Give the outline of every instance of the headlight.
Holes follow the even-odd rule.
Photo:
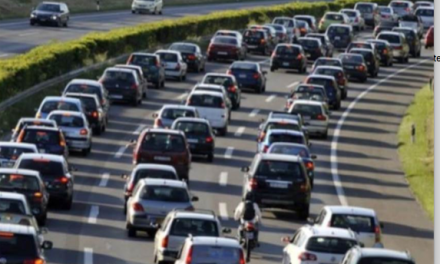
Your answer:
[[[59,18],[55,15],[53,15],[52,18],[54,20],[58,19]]]

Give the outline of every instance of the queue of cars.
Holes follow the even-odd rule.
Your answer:
[[[30,257],[44,260],[44,252],[53,246],[41,236],[45,232],[38,227],[46,223],[49,202],[57,201],[66,211],[72,207],[76,169],[69,165],[68,159],[71,151],[79,151],[84,155],[91,153],[93,137],[104,133],[110,120],[109,109],[112,103],[127,103],[136,107],[148,97],[148,84],[153,84],[156,89],[164,88],[167,80],[185,81],[188,72],[204,72],[206,63],[216,60],[233,61],[226,73],[208,73],[193,88],[182,105],[165,105],[153,115],[154,127],[145,129],[131,143],[133,150],[132,160],[134,167],[130,174],[121,176],[126,182],[124,189],[124,207],[127,235],[134,238],[140,230],[154,238],[154,262],[192,263],[191,261],[213,263],[218,248],[228,252],[226,263],[246,263],[240,243],[234,239],[220,237],[232,231],[221,226],[221,222],[214,212],[196,209],[195,203],[200,199],[190,193],[192,156],[204,156],[208,162],[213,162],[217,136],[226,136],[233,111],[240,108],[242,90],[265,93],[268,74],[258,62],[245,61],[250,52],[270,56],[270,71],[293,69],[306,74],[309,62],[314,61],[310,74],[287,95],[285,112],[272,111],[259,127],[255,154],[251,166],[240,169],[244,173],[242,191],[243,197],[252,192],[261,209],[274,208],[295,211],[300,219],[308,220],[309,224],[297,230],[292,238],[282,238],[287,245],[283,251],[283,263],[365,263],[386,258],[407,263],[414,263],[408,254],[373,247],[382,247],[382,225],[373,209],[344,206],[325,206],[315,219],[309,219],[311,196],[314,185],[316,156],[309,149],[312,137],[327,138],[331,110],[340,110],[341,102],[349,96],[349,81],[364,81],[378,76],[381,66],[391,67],[395,60],[402,63],[408,62],[409,56],[420,57],[421,41],[424,30],[430,27],[426,38],[425,47],[433,46],[431,20],[433,8],[421,3],[416,10],[411,2],[393,0],[387,8],[371,3],[357,3],[355,8],[326,13],[318,24],[313,16],[278,17],[268,24],[251,26],[242,32],[231,30],[219,30],[213,35],[205,55],[197,44],[184,42],[173,43],[169,48],[151,53],[133,53],[125,64],[107,68],[98,80],[72,80],[60,96],[45,97],[33,118],[21,118],[12,132],[11,142],[0,142],[0,214],[8,217],[0,217],[0,238],[14,238],[27,242]],[[377,38],[354,42],[357,31],[362,31],[367,26],[374,27]],[[31,16],[31,24],[43,22],[39,14],[55,4],[44,3]],[[2,239],[0,243],[14,254],[19,255],[14,245]],[[133,5],[134,13],[143,8],[137,0]],[[393,27],[378,30],[382,23],[393,23]],[[198,253],[208,250],[215,253],[208,256]],[[64,23],[61,14],[53,21]],[[332,56],[338,51],[343,51],[336,57]]]

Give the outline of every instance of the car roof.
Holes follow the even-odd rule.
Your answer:
[[[23,117],[25,118],[20,118],[19,122],[31,122],[36,121],[34,122],[49,123],[55,123],[56,125],[55,121],[46,119],[42,119],[33,117]]]
[[[155,57],[158,55],[153,53],[139,52],[135,52],[130,55],[139,56],[144,56]]]
[[[209,121],[203,118],[191,117],[181,117],[177,118],[174,122],[180,122],[178,121],[187,122],[201,123],[205,124],[210,125]]]
[[[42,130],[55,132],[59,132],[61,130],[57,127],[51,127],[41,126],[35,125],[37,126],[26,126],[26,130]]]
[[[331,80],[335,80],[336,79],[332,76],[323,75],[317,74],[312,74],[307,77],[309,78],[319,78]]]
[[[312,37],[301,37],[297,40],[311,40],[312,41],[321,42],[320,39]]]
[[[191,240],[193,245],[213,245],[218,246],[233,247],[241,249],[241,245],[239,243],[236,239],[221,237],[213,237],[199,236],[195,236],[197,237],[193,237],[187,238]]]
[[[143,163],[145,164],[140,164],[136,165],[136,167],[132,170],[134,171],[146,169],[155,169],[168,171],[172,172],[177,173],[174,167],[170,165],[159,164],[147,163]]]
[[[383,35],[393,35],[400,36],[404,35],[400,32],[390,31],[386,30],[388,31],[384,31],[380,32],[378,36]]]
[[[291,123],[298,124],[298,120],[292,119],[281,118],[275,117],[277,118],[270,118],[266,121],[267,123],[272,122],[280,122]]]
[[[227,30],[221,29],[223,30],[217,30],[216,34],[217,33],[234,33],[238,35],[242,35],[241,34],[239,31],[233,30]]]
[[[189,46],[198,47],[198,45],[193,43],[187,42],[175,42],[171,44],[170,47],[173,45],[184,45]]]
[[[161,133],[177,135],[184,135],[182,131],[178,130],[163,128],[146,128],[146,130],[150,133]]]
[[[43,1],[42,4],[59,4],[57,5],[62,4],[64,3],[60,2],[48,1]]]
[[[1,223],[0,221],[0,232],[12,233],[16,234],[25,235],[34,235],[34,237],[37,233],[34,227],[32,226],[22,225],[6,223]]]
[[[81,104],[81,101],[79,99],[75,98],[70,98],[62,96],[48,96],[44,98],[43,103],[47,102],[48,101],[61,101],[73,103],[77,104]]]
[[[421,11],[422,9],[429,10],[434,10],[434,7],[432,6],[421,6],[417,8],[416,11],[420,9]]]
[[[19,174],[23,175],[39,177],[40,175],[38,171],[30,170],[26,169],[8,168],[0,168],[0,173],[15,174]]]
[[[45,159],[56,162],[64,162],[65,160],[64,156],[51,154],[32,153],[23,153],[19,158],[20,160],[27,159],[25,160],[34,159]]]
[[[362,257],[378,257],[395,258],[407,260],[412,260],[411,256],[408,253],[389,249],[379,248],[359,248],[360,254],[361,252]]]
[[[353,27],[351,25],[343,24],[332,24],[328,27],[330,28],[331,27],[344,27],[350,29]]]
[[[134,69],[121,68],[113,67],[108,67],[110,68],[106,68],[105,72],[110,71],[115,71],[129,73],[136,73]]]
[[[329,60],[330,61],[335,60],[341,62],[341,59],[340,59],[336,57],[330,57],[332,58],[326,57],[320,57],[316,60]]]
[[[286,43],[282,43],[280,44],[279,44],[275,47],[290,47],[295,48],[302,49],[302,46],[298,44]]]
[[[216,35],[218,36],[214,36],[213,39],[219,38],[230,39],[237,40],[237,37],[235,36],[230,36],[220,35]]]
[[[225,77],[234,78],[234,76],[232,75],[227,74],[223,73],[219,73],[211,72],[206,74],[205,74],[204,78],[206,78],[208,76],[216,76]]]
[[[363,215],[367,215],[373,217],[377,216],[376,215],[375,211],[373,209],[360,207],[348,206],[325,206],[324,208],[330,211],[334,214],[348,214]]]
[[[178,55],[182,54],[178,51],[173,50],[169,50],[159,49],[161,50],[157,50],[155,53],[157,54],[162,53],[169,53]]]
[[[101,83],[95,80],[83,79],[74,79],[70,81],[67,86],[73,84],[83,84],[87,85],[100,86],[101,88],[102,84]]]
[[[224,86],[223,85],[211,84],[210,84],[201,83],[197,84],[193,87],[196,88],[215,88],[219,89],[224,90]]]
[[[219,92],[211,91],[198,90],[194,90],[191,94],[190,96],[193,95],[209,95],[218,97],[222,97],[223,99],[223,93]]]
[[[178,218],[189,218],[194,219],[194,218],[198,219],[209,220],[216,220],[216,217],[214,213],[213,212],[209,213],[204,212],[202,211],[198,212],[197,210],[195,211],[180,210],[176,210],[175,213],[175,217]]]
[[[267,132],[267,135],[272,134],[288,134],[293,135],[304,136],[303,132],[293,130],[283,129],[272,129]]]
[[[0,198],[7,199],[17,199],[21,200],[26,201],[26,196],[25,198],[24,194],[12,192],[0,191]]]
[[[322,106],[323,104],[322,102],[311,100],[295,100],[292,105],[300,104],[305,105],[311,105]]]
[[[144,185],[155,186],[167,186],[181,188],[185,188],[186,190],[187,186],[186,183],[183,181],[177,180],[159,179],[147,178],[143,178],[145,179],[142,179],[138,182],[142,182]]]
[[[10,142],[0,142],[0,147],[21,147],[26,148],[37,149],[36,145],[31,143],[26,143]]]
[[[196,111],[196,108],[192,106],[183,105],[171,104],[167,104],[162,106],[161,110],[168,109],[182,109]]]
[[[276,146],[283,146],[294,147],[303,148],[309,150],[309,149],[306,145],[297,143],[283,142],[276,142],[271,144],[270,148],[272,148]]]
[[[364,57],[360,54],[352,53],[340,53],[339,56],[355,56],[363,58]]]
[[[257,156],[258,157],[262,160],[282,161],[293,162],[298,162],[302,161],[301,157],[296,156],[292,155],[288,155],[269,153],[258,153]]]
[[[314,18],[314,16],[308,15],[295,15],[294,18]]]
[[[351,230],[347,229],[331,227],[326,227],[314,225],[315,226],[305,226],[304,229],[308,231],[310,235],[315,236],[334,237],[343,238],[347,238],[355,240],[357,240],[356,236],[355,235]]]
[[[389,42],[385,40],[377,39],[368,39],[365,41],[372,43],[379,43],[388,44],[389,46]]]
[[[142,67],[137,65],[129,64],[117,64],[113,66],[113,67],[117,68],[121,68],[134,69],[142,71]]]
[[[83,113],[81,112],[70,111],[64,110],[55,110],[50,112],[49,116],[56,115],[66,115],[80,117],[85,117]]]
[[[372,53],[374,52],[370,49],[362,48],[353,48],[349,51],[351,52],[355,51],[359,51]]]
[[[327,69],[338,70],[342,70],[343,72],[343,68],[341,67],[336,66],[324,65],[320,65],[314,70],[323,68]]]
[[[85,97],[91,98],[95,98],[99,101],[98,95],[97,94],[81,93],[73,93],[67,92],[64,96],[68,97],[68,96]]]

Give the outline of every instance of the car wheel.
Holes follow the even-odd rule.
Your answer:
[[[36,24],[34,22],[30,21],[30,26],[34,26]]]
[[[227,125],[223,128],[221,128],[219,132],[221,133],[218,133],[222,136],[226,136],[228,130],[228,126]]]
[[[136,11],[134,10],[131,11],[132,14],[136,14]]]
[[[187,80],[186,79],[186,72],[185,74],[182,78],[183,81]]]
[[[270,69],[271,72],[274,72],[275,70],[275,68],[271,66]]]
[[[328,131],[327,129],[323,135],[322,134],[322,139],[327,139],[328,137]]]
[[[133,228],[129,226],[128,225],[127,230],[128,237],[136,237],[136,229]]]
[[[307,220],[308,216],[309,218],[310,210],[310,205],[308,204],[309,205],[305,205],[304,207],[297,211],[298,217],[302,220]]]
[[[96,127],[93,129],[93,133],[96,135],[101,135],[102,130],[101,127]]]
[[[214,155],[215,154],[211,153],[207,155],[207,161],[211,163],[212,163],[214,159]]]
[[[37,220],[39,221],[37,221],[40,226],[45,226],[47,221],[47,213],[46,211],[43,217],[42,215],[42,217]]]
[[[162,9],[159,11],[159,15],[162,15],[163,14]]]
[[[165,86],[165,80],[162,80],[161,84],[161,88],[164,88]]]
[[[71,196],[71,197],[65,200],[63,206],[62,206],[64,210],[70,210],[72,206],[73,202],[73,196]]]
[[[68,21],[67,21],[62,25],[67,28],[68,26]]]
[[[157,10],[156,7],[152,13],[153,15],[157,15]]]
[[[348,93],[346,89],[345,88],[342,92],[342,96],[341,97],[342,99],[346,99],[347,97],[347,93]]]

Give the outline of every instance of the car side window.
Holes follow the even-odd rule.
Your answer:
[[[315,221],[317,225],[318,223],[320,226],[323,222],[326,216],[326,214],[327,214],[325,209],[324,208],[316,219]]]
[[[163,222],[161,229],[163,231],[165,231],[166,230],[171,218],[169,215]]]
[[[138,185],[137,183],[133,192],[134,195],[138,196],[138,194],[140,190],[138,189],[143,188],[140,186],[142,185],[138,183]]]

